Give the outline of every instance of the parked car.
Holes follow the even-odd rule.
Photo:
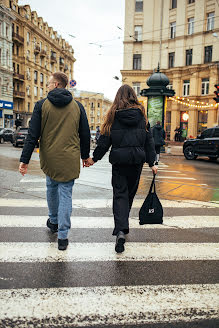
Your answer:
[[[0,143],[2,143],[8,141],[12,142],[13,140],[13,129],[9,128],[4,128],[0,130]]]
[[[14,147],[18,147],[20,145],[24,145],[24,142],[27,136],[28,132],[28,128],[20,127],[19,126],[15,132],[14,131],[13,138],[13,145]]]
[[[187,160],[193,160],[195,159],[199,156],[208,156],[210,160],[217,160],[218,157],[219,159],[219,126],[216,127],[207,129],[200,134],[196,139],[189,139],[185,141],[184,140],[183,151],[184,155]]]

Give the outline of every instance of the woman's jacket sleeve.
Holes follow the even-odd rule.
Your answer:
[[[98,140],[97,145],[93,153],[93,161],[96,162],[99,160],[103,159],[102,158],[106,153],[109,149],[111,145],[111,137],[106,135],[100,135],[99,139]]]
[[[147,132],[146,130],[145,152],[146,156],[146,161],[149,165],[151,168],[154,164],[156,156],[154,140],[152,134],[151,130],[149,127]]]

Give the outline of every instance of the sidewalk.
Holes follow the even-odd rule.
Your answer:
[[[177,142],[171,141],[167,141],[165,147],[165,153],[162,153],[162,155],[181,156],[184,156],[183,151],[183,142]]]

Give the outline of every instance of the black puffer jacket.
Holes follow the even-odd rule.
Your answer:
[[[98,144],[93,154],[93,159],[95,162],[101,159],[109,149],[111,145],[112,147],[110,153],[109,160],[111,164],[137,164],[147,162],[149,163],[149,166],[153,166],[155,159],[155,150],[153,138],[150,129],[146,130],[145,125],[145,120],[142,113],[140,109],[136,108],[132,108],[130,109],[118,110],[116,113],[114,122],[112,126],[110,136],[101,135],[98,141]]]

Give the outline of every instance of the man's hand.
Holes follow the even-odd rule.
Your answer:
[[[19,166],[19,172],[24,176],[27,172],[28,166],[29,165],[21,162]]]
[[[158,167],[156,166],[152,166],[151,168],[154,175],[156,175],[158,170]]]
[[[95,163],[92,158],[88,158],[87,163],[88,166],[91,166]]]

